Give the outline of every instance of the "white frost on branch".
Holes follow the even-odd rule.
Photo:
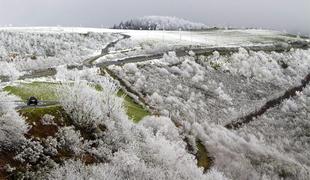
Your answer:
[[[18,148],[25,140],[24,134],[27,133],[27,132],[29,128],[24,118],[23,118],[17,113],[15,109],[16,105],[15,105],[14,101],[19,100],[16,98],[11,96],[6,93],[2,92],[0,92],[0,150],[8,150],[16,148]]]
[[[214,179],[212,178],[226,179],[220,172],[213,170],[208,174],[203,174],[202,169],[197,167],[195,157],[188,153],[185,147],[186,145],[183,141],[176,128],[169,118],[161,117],[146,117],[140,125],[133,124],[128,118],[122,106],[122,103],[116,95],[116,91],[115,84],[104,78],[98,80],[103,92],[94,89],[85,83],[78,81],[71,87],[63,87],[60,92],[65,99],[62,103],[66,111],[78,126],[86,126],[90,127],[95,126],[104,125],[105,128],[102,133],[95,131],[96,139],[92,141],[97,145],[87,151],[107,163],[86,166],[82,163],[78,161],[68,161],[62,166],[56,167],[46,175],[51,179],[67,178],[72,177],[75,179],[91,178],[106,179],[175,179]]]

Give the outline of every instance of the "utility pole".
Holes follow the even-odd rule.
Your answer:
[[[179,39],[181,42],[182,38],[182,33],[181,35],[182,30],[183,29],[179,28],[179,33],[180,39]]]
[[[165,26],[163,24],[163,42],[165,42],[165,33],[164,35],[165,31]]]
[[[191,29],[190,32],[191,44],[193,43],[192,33]]]
[[[165,26],[163,24],[163,41],[165,41]]]

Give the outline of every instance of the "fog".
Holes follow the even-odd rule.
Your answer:
[[[0,0],[0,26],[10,25],[15,26],[56,26],[54,25],[68,26],[109,27],[123,20],[141,16],[153,15],[174,16],[197,22],[201,22],[211,26],[253,27],[259,28],[274,29],[281,31],[285,31],[297,34],[298,33],[310,35],[310,0]]]

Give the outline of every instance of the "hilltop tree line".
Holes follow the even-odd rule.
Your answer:
[[[170,17],[152,16],[146,16],[148,17],[137,18],[122,22],[120,24],[116,25],[113,26],[113,29],[122,29],[143,30],[181,30],[201,30],[209,28],[205,25],[201,23],[196,23],[192,22],[182,19],[174,17]]]

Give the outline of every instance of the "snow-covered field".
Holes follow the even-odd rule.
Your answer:
[[[274,31],[270,30],[248,29],[222,30],[198,31],[166,31],[132,30],[107,29],[93,28],[81,28],[59,27],[31,27],[27,28],[23,27],[19,28],[15,27],[2,27],[0,30],[7,30],[15,32],[21,31],[26,32],[53,33],[86,33],[90,32],[99,33],[123,33],[131,36],[130,40],[155,40],[167,42],[178,42],[178,45],[182,45],[187,44],[191,45],[196,44],[219,46],[226,46],[233,45],[246,46],[250,43],[258,45],[263,44],[270,43],[274,43],[280,41],[296,40],[296,37],[290,36],[283,32]]]
[[[1,88],[21,82],[36,81],[63,82],[57,90],[59,104],[56,114],[54,107],[48,107],[39,119],[26,110],[17,111],[15,102],[19,98],[0,90],[0,164],[7,170],[24,177],[36,177],[40,179],[204,179],[293,179],[308,180],[310,176],[309,132],[310,118],[310,93],[309,84],[295,96],[285,99],[275,106],[268,108],[266,112],[238,128],[226,128],[228,124],[258,110],[268,102],[282,95],[288,90],[300,85],[310,71],[310,50],[306,48],[295,48],[285,51],[292,43],[309,43],[309,39],[291,36],[279,32],[253,29],[243,30],[185,31],[144,31],[85,28],[38,27],[34,28],[0,28],[0,76],[9,76],[12,80],[1,84]],[[126,113],[123,97],[118,94],[119,88],[152,114],[135,124]],[[66,65],[82,65],[86,62],[97,63],[109,61],[113,62],[131,57],[155,55],[164,52],[163,58],[149,60],[144,62],[105,66],[74,69],[67,69]],[[197,167],[198,146],[196,142],[201,142],[212,160],[207,167]],[[191,49],[197,48],[206,49],[214,47],[229,48],[239,48],[238,52],[214,52],[210,55],[196,55]],[[52,68],[57,72],[49,77],[30,77],[17,81],[22,75],[34,70]],[[249,51],[246,47],[271,47],[285,47],[282,52],[258,51]],[[173,51],[181,51],[182,47],[185,55],[179,56]],[[68,114],[58,118],[60,112]],[[100,51],[108,46],[107,52]],[[90,62],[89,57],[96,57]],[[4,153],[10,154],[5,158]]]

